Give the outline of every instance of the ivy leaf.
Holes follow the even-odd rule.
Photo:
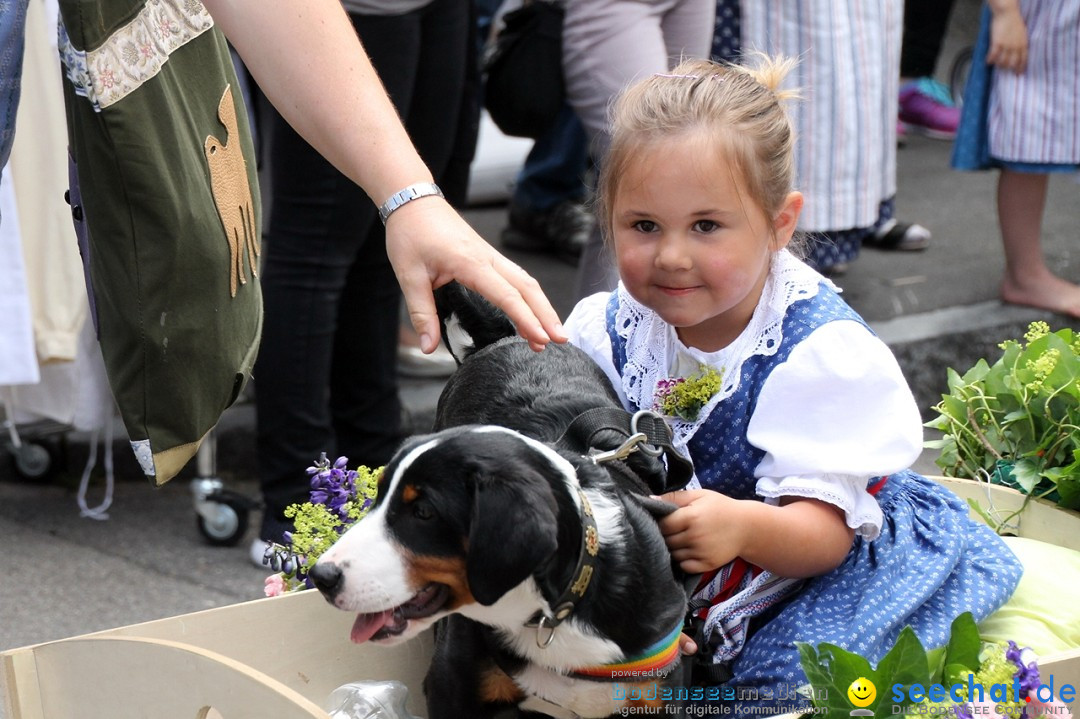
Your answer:
[[[1011,468],[1011,474],[1012,478],[1026,493],[1030,494],[1041,479],[1038,467],[1035,462],[1030,459],[1024,458],[1016,461]]]
[[[945,667],[943,685],[948,686],[961,682],[970,674],[978,671],[980,664],[979,655],[982,644],[977,625],[971,612],[964,612],[953,620],[950,631],[950,638],[945,651]]]
[[[1080,510],[1080,476],[1074,475],[1059,478],[1057,482],[1057,488],[1060,498],[1058,501],[1059,505],[1067,509]]]
[[[901,632],[896,642],[878,665],[876,673],[882,683],[878,685],[878,700],[874,707],[875,717],[888,717],[895,713],[895,704],[892,700],[892,686],[903,685],[905,697],[911,685],[916,684],[928,685],[930,680],[930,671],[927,653],[911,627],[905,627]]]
[[[847,697],[848,689],[853,681],[861,676],[868,678],[876,684],[868,661],[834,645],[823,643],[815,649],[813,645],[803,642],[795,642],[800,654],[802,667],[813,689],[812,704],[827,717],[848,717],[853,706]],[[861,674],[852,671],[852,667],[860,666],[860,662],[863,670]],[[838,670],[838,664],[843,664],[843,669]]]
[[[857,679],[863,678],[872,682],[876,690],[876,698],[867,708],[873,712],[876,719],[884,719],[897,713],[897,706],[893,700],[893,686],[904,686],[903,695],[908,696],[907,688],[914,684],[927,684],[931,678],[927,654],[911,627],[904,627],[894,645],[875,668],[863,657],[828,643],[819,644],[816,649],[811,644],[796,642],[805,672],[813,689],[813,702],[816,708],[825,712],[828,717],[847,717],[854,706],[848,698],[848,690]]]

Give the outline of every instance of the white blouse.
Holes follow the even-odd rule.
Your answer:
[[[870,479],[906,469],[919,457],[922,445],[922,423],[918,407],[890,348],[858,322],[838,319],[821,326],[792,349],[787,360],[773,370],[762,385],[747,431],[748,442],[766,453],[755,470],[757,494],[773,505],[786,496],[820,499],[843,510],[847,524],[869,540],[878,536],[883,516],[875,498],[866,491]],[[806,296],[791,291],[793,285],[820,279],[820,275],[785,252],[780,254],[750,326],[728,347],[709,354],[682,345],[672,327],[663,324],[664,341],[654,344],[668,349],[649,356],[666,356],[666,362],[650,378],[688,376],[702,364],[725,369],[724,390],[708,404],[702,417],[735,388],[744,359],[762,353],[764,324],[774,336],[777,323],[762,323],[760,316]],[[581,300],[564,324],[571,340],[602,366],[628,409],[627,395],[634,395],[639,407],[649,407],[656,380],[635,392],[615,370],[605,317],[608,293],[601,293]],[[675,422],[675,445],[684,450],[698,425]],[[620,286],[621,301],[635,303]],[[699,486],[695,478],[688,487]]]

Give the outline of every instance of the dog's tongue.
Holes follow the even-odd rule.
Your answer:
[[[353,643],[363,643],[369,639],[391,619],[393,613],[392,609],[381,612],[359,614],[356,619],[352,628],[350,638]]]

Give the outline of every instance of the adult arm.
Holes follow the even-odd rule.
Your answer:
[[[415,149],[338,0],[205,0],[204,4],[244,60],[258,84],[280,113],[309,143],[380,205],[396,192],[416,182],[432,181],[432,176]],[[454,279],[478,291],[505,311],[535,350],[543,347],[549,340],[566,341],[559,319],[536,280],[491,247],[441,198],[430,196],[407,203],[391,215],[387,225],[387,249],[424,351],[431,352],[439,341],[439,326],[431,289]]]

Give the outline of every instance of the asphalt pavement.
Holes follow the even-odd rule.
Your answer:
[[[247,556],[252,530],[234,547],[210,547],[199,534],[189,484],[199,474],[193,466],[163,488],[153,490],[142,478],[124,441],[115,442],[117,487],[107,521],[80,518],[74,492],[87,455],[88,437],[73,433],[54,443],[56,471],[48,479],[29,481],[16,476],[4,455],[0,462],[0,650],[258,598],[267,572],[250,565]],[[1003,264],[994,203],[996,174],[955,173],[948,166],[950,143],[915,136],[899,151],[898,217],[926,225],[934,234],[929,250],[909,253],[866,250],[837,281],[847,299],[895,351],[924,411],[945,391],[945,367],[967,368],[977,357],[993,353],[1001,339],[1020,336],[1029,321],[1043,318],[1056,328],[1069,324],[1065,318],[1030,309],[1003,305],[997,300],[997,285]],[[1080,245],[1077,241],[1079,185],[1075,176],[1052,179],[1043,232],[1046,253],[1054,269],[1073,281],[1080,281]],[[254,410],[249,400],[229,409],[215,435],[217,453],[214,472],[231,490],[257,497],[253,440]],[[563,317],[573,305],[574,268],[551,256],[510,252],[506,253],[536,276]],[[427,430],[441,381],[405,380],[401,389],[412,429]],[[472,207],[464,214],[482,235],[496,245],[506,218],[505,206]],[[925,455],[918,468],[933,472],[930,455]],[[100,482],[91,486],[91,504],[100,497]],[[297,467],[297,482],[306,481],[305,467]],[[250,525],[258,527],[257,510]]]

